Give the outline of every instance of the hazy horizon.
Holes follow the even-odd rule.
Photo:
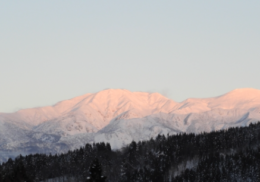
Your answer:
[[[8,1],[0,2],[0,40],[0,112],[13,112],[20,109],[51,105],[55,103],[88,93],[93,93],[109,88],[120,88],[132,91],[157,92],[175,101],[180,102],[188,98],[200,98],[215,97],[239,88],[251,88],[260,89],[260,85],[257,80],[260,64],[260,24],[258,23],[260,15],[260,1],[226,1],[222,0],[215,2],[204,1],[200,0],[195,2],[151,1],[150,0],[125,2],[114,0],[103,2],[86,1],[80,0],[75,2],[58,0],[54,1],[38,1],[26,0],[24,1]]]
[[[125,89],[114,89],[106,88],[108,89],[104,89],[98,92],[90,93],[84,93],[86,94],[76,96],[71,98],[67,98],[48,105],[37,106],[29,108],[21,108],[17,110],[9,112],[0,112],[1,113],[12,113],[18,111],[18,110],[29,109],[43,107],[53,106],[59,103],[60,102],[67,100],[73,99],[77,97],[90,94],[94,94],[99,93],[103,91],[110,90],[127,90]],[[236,91],[242,91],[247,94],[253,91],[254,92],[256,91],[254,90],[258,90],[260,94],[260,90],[256,89],[252,88],[238,88],[240,89],[236,89],[229,91],[230,92],[220,94],[215,96],[202,98],[202,97],[198,98],[194,98],[196,99],[201,99],[216,98],[220,96],[223,96],[227,94],[234,93]],[[175,102],[180,103],[184,102],[188,99],[195,99],[193,98],[195,97],[190,97],[185,99],[181,101],[177,101],[170,98],[165,94],[157,92],[143,92],[145,93],[158,93],[164,96],[165,97],[170,99],[174,101]],[[136,92],[141,92],[143,91],[129,91],[133,93]]]

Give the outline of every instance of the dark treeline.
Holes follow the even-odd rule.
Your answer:
[[[48,155],[44,154],[37,154],[25,156],[20,156],[13,160],[11,158],[0,166],[0,182],[40,181],[44,181],[48,179],[57,179],[65,181],[86,181],[89,174],[90,166],[94,159],[100,161],[102,172],[108,182],[128,182],[143,182],[196,181],[260,181],[260,123],[251,124],[247,127],[231,128],[227,130],[215,131],[210,133],[194,134],[181,134],[170,136],[159,135],[154,139],[147,141],[137,142],[133,142],[119,151],[113,151],[108,143],[87,144],[82,148],[63,154]]]

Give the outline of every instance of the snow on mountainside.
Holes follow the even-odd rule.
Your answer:
[[[245,126],[252,122],[260,121],[260,90],[252,89],[237,89],[223,95],[216,97],[204,99],[188,99],[182,102],[178,103],[157,93],[131,92],[127,90],[113,89],[110,89],[92,94],[87,94],[68,100],[62,101],[52,106],[21,110],[14,113],[0,113],[0,157],[5,158],[9,156],[15,156],[19,152],[24,154],[38,152],[64,152],[70,149],[74,149],[89,142],[110,142],[114,149],[119,148],[129,143],[133,140],[139,141],[149,139],[155,137],[159,134],[174,134],[182,132],[192,132],[197,133],[223,129],[235,126]]]
[[[61,113],[60,116],[44,122],[33,128],[34,131],[49,133],[52,134],[56,134],[58,133],[63,136],[79,134],[80,133],[91,133],[96,132],[109,124],[110,120],[123,114],[125,119],[136,118],[141,118],[155,113],[162,112],[169,112],[169,108],[171,108],[177,104],[173,101],[164,97],[157,93],[152,94],[140,92],[132,92],[125,90],[105,90],[100,92],[83,97],[75,102],[74,99],[67,101],[61,102],[53,106],[53,108]],[[126,115],[123,113],[129,113]]]

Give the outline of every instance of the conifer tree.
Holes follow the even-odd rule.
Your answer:
[[[15,169],[14,168],[14,172],[13,176],[16,182],[20,182],[20,181],[22,182],[27,181],[25,182],[30,182],[32,181],[28,176],[26,172],[25,168],[22,162],[19,162]]]
[[[106,177],[102,175],[102,167],[98,159],[96,157],[93,162],[91,164],[89,170],[89,176],[87,178],[87,182],[104,182],[106,181]]]

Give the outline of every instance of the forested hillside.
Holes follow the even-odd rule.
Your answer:
[[[163,136],[159,135],[154,139],[148,141],[134,142],[118,151],[112,151],[109,143],[103,143],[87,144],[81,148],[64,154],[54,155],[37,154],[26,156],[20,156],[13,160],[9,159],[8,161],[0,166],[0,182],[39,181],[46,181],[49,179],[55,179],[52,181],[86,181],[88,176],[91,176],[89,169],[94,160],[99,161],[103,170],[102,175],[106,176],[106,182],[127,181],[141,182],[148,181],[154,182],[161,181],[245,181],[260,181],[260,123],[251,124],[247,127],[232,128],[225,130],[199,134],[198,135],[185,133],[171,136]]]

